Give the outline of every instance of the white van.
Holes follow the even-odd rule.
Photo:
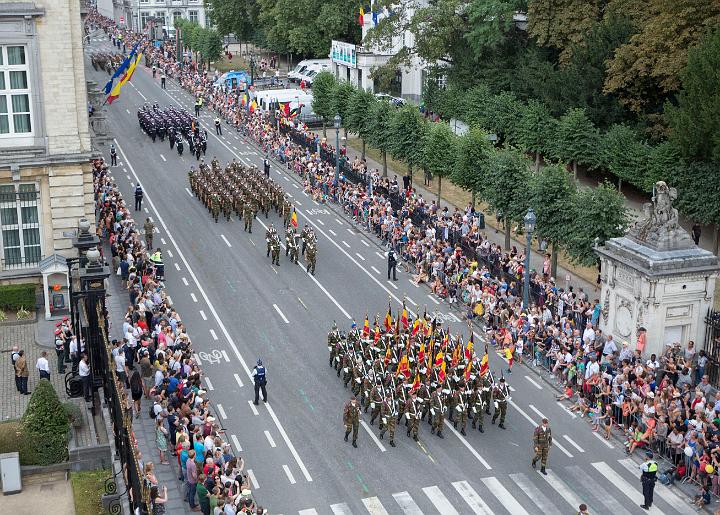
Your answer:
[[[305,82],[306,86],[311,87],[315,77],[319,73],[323,71],[330,71],[330,65],[323,63],[318,65],[312,65],[307,68],[306,71],[300,74],[300,80]]]
[[[302,79],[302,75],[308,71],[313,67],[320,66],[326,66],[329,70],[330,64],[330,59],[316,59],[314,60],[304,60],[298,63],[294,69],[288,74],[288,79],[292,82],[300,82]]]

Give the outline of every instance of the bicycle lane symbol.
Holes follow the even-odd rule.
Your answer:
[[[224,357],[222,351],[216,349],[209,353],[202,351],[197,353],[198,357],[202,362],[210,364],[216,364],[220,362]]]

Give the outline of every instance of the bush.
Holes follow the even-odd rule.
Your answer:
[[[0,454],[11,452],[19,452],[20,444],[22,433],[22,425],[20,420],[11,420],[0,423]]]
[[[44,465],[62,462],[68,460],[67,435],[69,429],[68,416],[51,383],[45,379],[41,379],[36,386],[22,420],[22,435],[20,449],[22,463],[28,465]]]
[[[31,433],[24,429],[21,420],[11,420],[0,424],[0,453],[19,452],[20,465],[45,465],[62,462],[68,460],[66,433],[60,434],[37,434]]]
[[[35,293],[37,287],[33,284],[12,284],[8,285],[0,286],[0,310],[17,311],[24,307],[28,309],[34,309],[36,302]]]
[[[75,403],[71,401],[65,401],[62,405],[66,415],[68,421],[72,426],[78,428],[83,426],[84,420],[81,408]]]

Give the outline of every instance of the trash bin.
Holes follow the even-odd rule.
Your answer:
[[[478,227],[480,230],[484,230],[485,228],[485,218],[483,213],[478,213]]]
[[[8,495],[18,493],[20,493],[22,489],[21,482],[21,472],[18,452],[12,452],[10,453],[0,454],[0,472],[2,480],[3,495]]]

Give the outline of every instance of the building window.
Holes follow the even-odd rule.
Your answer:
[[[166,15],[164,11],[160,12],[155,12],[156,26],[163,28],[162,27],[166,26]]]
[[[189,10],[188,13],[188,18],[190,22],[197,23],[199,22],[198,15],[198,11],[196,10]]]
[[[0,241],[2,245],[3,268],[8,268],[37,265],[42,258],[38,206],[39,192],[35,183],[29,184],[8,184],[0,186]]]
[[[21,134],[32,134],[31,92],[29,77],[29,64],[26,57],[26,47],[22,46],[0,46],[0,137]]]
[[[143,29],[144,30],[147,26],[150,15],[148,12],[141,12],[140,17],[140,21],[141,29]]]
[[[140,3],[149,3],[149,0],[140,0]]]
[[[182,19],[182,12],[180,11],[174,11],[173,14],[173,23],[175,20]]]

